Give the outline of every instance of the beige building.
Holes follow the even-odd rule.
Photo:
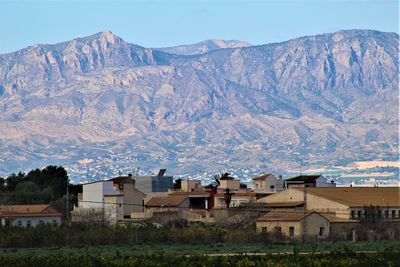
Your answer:
[[[294,177],[285,180],[285,188],[290,189],[290,188],[301,187],[336,187],[336,185],[333,180],[331,181],[327,181],[329,180],[325,177],[321,175],[301,175],[299,176]]]
[[[54,209],[48,204],[42,204],[38,205],[0,205],[0,221],[2,226],[10,226],[31,227],[43,224],[59,225],[61,222],[62,214]]]
[[[284,190],[284,181],[281,179],[276,178],[275,176],[270,173],[253,178],[252,180],[254,193],[255,192],[261,194],[269,194],[278,192]]]
[[[264,232],[279,232],[292,239],[301,240],[304,236],[308,239],[325,239],[329,237],[329,220],[317,212],[312,212],[306,213],[299,211],[271,211],[257,219],[256,224],[258,230]]]
[[[330,233],[331,236],[348,238],[351,231],[359,226],[361,221],[365,216],[365,209],[369,206],[374,206],[377,210],[377,217],[397,225],[400,218],[400,188],[396,187],[377,188],[359,187],[313,188],[292,188],[257,200],[258,203],[262,203],[268,206],[276,206],[285,204],[289,206],[296,206],[308,212],[317,212],[329,221]],[[297,205],[302,202],[302,206]]]
[[[242,192],[238,191],[232,191],[231,194],[231,198],[230,207],[237,207],[244,203],[255,202],[256,200],[256,193],[254,192],[246,191]],[[221,208],[226,208],[226,194],[223,192],[219,192],[214,195],[214,208],[218,209]]]
[[[201,185],[201,180],[196,180],[189,179],[185,180],[181,180],[181,190],[185,192],[196,191],[203,190],[202,186]]]
[[[230,179],[221,179],[220,182],[219,189],[225,189],[236,190],[240,189],[240,180],[234,179],[228,180]]]

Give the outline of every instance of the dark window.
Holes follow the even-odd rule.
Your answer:
[[[26,226],[29,227],[31,226],[31,222],[32,221],[28,220]]]
[[[324,227],[320,227],[319,232],[319,236],[323,236],[324,234]]]
[[[22,226],[22,221],[18,221],[17,224],[18,226]]]
[[[357,213],[358,218],[361,218],[362,214],[362,212],[360,209]]]
[[[122,207],[122,205],[123,204],[119,203],[119,207]]]
[[[380,210],[378,210],[378,217],[381,218],[382,216],[382,211]]]
[[[394,210],[392,210],[392,218],[395,218],[396,216],[396,211]]]
[[[389,210],[385,210],[385,218],[388,218],[389,216]]]
[[[274,189],[275,187],[276,186],[272,185],[271,184],[270,189]]]
[[[53,225],[57,225],[58,224],[57,220],[52,220]]]
[[[294,227],[292,226],[290,227],[289,228],[289,236],[292,237],[294,236]]]
[[[353,209],[351,212],[351,218],[354,219],[355,217],[355,212]]]
[[[39,220],[39,224],[44,224],[44,221],[43,220]]]

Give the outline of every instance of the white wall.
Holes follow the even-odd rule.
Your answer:
[[[20,217],[14,218],[10,220],[10,225],[15,226],[27,227],[29,224],[33,227],[38,225],[42,223],[43,224],[48,224],[57,225],[61,224],[61,217],[30,217],[26,216],[28,217]],[[5,220],[2,220],[2,225],[5,225]]]

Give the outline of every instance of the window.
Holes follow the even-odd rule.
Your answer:
[[[378,217],[381,218],[382,216],[382,211],[380,210],[378,210]]]
[[[22,221],[18,221],[17,224],[18,226],[22,226]]]
[[[360,209],[357,213],[358,218],[360,219],[362,216],[362,212]]]
[[[28,220],[26,226],[29,227],[31,226],[31,220]]]
[[[273,229],[277,232],[281,232],[281,227],[276,227]]]
[[[39,220],[39,224],[44,224],[44,221],[43,220]]]
[[[395,218],[396,216],[396,210],[392,210],[392,218]]]
[[[389,210],[385,210],[385,218],[388,218],[389,216]]]
[[[294,228],[295,227],[291,226],[289,228],[289,236],[292,237],[294,236]]]
[[[122,207],[122,205],[123,204],[119,203],[119,207]]]
[[[267,227],[263,227],[261,228],[262,232],[266,233],[267,231]]]
[[[59,224],[58,223],[57,220],[52,220],[52,224],[55,225]]]
[[[271,189],[273,190],[275,187],[274,185],[271,185],[270,188]]]
[[[351,212],[351,218],[354,219],[355,217],[355,212],[353,209]]]
[[[319,232],[319,236],[324,236],[324,227],[320,227]]]

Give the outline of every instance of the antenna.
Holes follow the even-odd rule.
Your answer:
[[[302,160],[300,160],[300,176],[302,176]]]

